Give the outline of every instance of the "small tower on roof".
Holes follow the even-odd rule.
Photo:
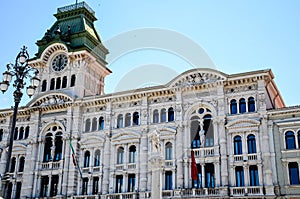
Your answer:
[[[77,3],[57,9],[57,13],[55,14],[56,20],[54,24],[47,30],[42,38],[36,42],[38,47],[38,51],[30,63],[34,67],[39,69],[40,71],[41,84],[36,95],[43,94],[47,92],[63,92],[72,96],[81,98],[87,96],[99,95],[104,94],[104,77],[112,72],[106,67],[106,55],[108,54],[108,50],[102,44],[101,39],[95,27],[94,23],[97,19],[95,16],[95,12],[84,2],[76,3]]]

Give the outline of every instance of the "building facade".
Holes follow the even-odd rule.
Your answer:
[[[286,107],[273,79],[274,75],[270,69],[228,75],[214,69],[196,68],[182,73],[165,85],[143,88],[110,94],[104,94],[104,78],[111,73],[105,60],[108,50],[103,46],[99,35],[94,27],[95,13],[85,2],[77,4],[59,8],[55,16],[57,20],[38,43],[38,52],[34,58],[30,60],[30,65],[39,70],[40,86],[30,102],[26,106],[19,108],[14,136],[14,142],[11,161],[6,158],[13,109],[0,109],[0,144],[1,148],[0,173],[4,175],[6,162],[10,161],[9,179],[5,190],[8,198],[91,198],[111,199],[118,198],[156,198],[157,192],[163,198],[300,198],[299,170],[300,166],[300,107]],[[197,179],[191,178],[192,151],[194,155],[197,169]]]

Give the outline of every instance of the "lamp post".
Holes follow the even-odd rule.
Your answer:
[[[12,122],[9,137],[9,143],[8,147],[6,164],[4,176],[2,179],[2,197],[7,193],[7,182],[9,178],[9,174],[8,173],[10,168],[10,164],[13,145],[14,134],[18,109],[19,104],[23,95],[22,90],[26,84],[26,79],[31,77],[31,85],[28,86],[26,91],[28,96],[31,97],[34,93],[40,82],[40,79],[37,77],[38,73],[37,69],[31,67],[28,63],[29,55],[25,46],[22,46],[21,50],[17,56],[14,64],[10,63],[6,65],[7,69],[3,74],[3,80],[0,84],[0,89],[4,94],[8,88],[14,76],[13,86],[16,90],[13,92],[14,100],[14,105]]]

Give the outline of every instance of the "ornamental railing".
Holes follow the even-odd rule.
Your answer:
[[[80,8],[86,8],[91,14],[95,15],[95,13],[92,9],[92,8],[88,6],[88,4],[84,2],[79,2],[81,3],[74,4],[67,6],[62,7],[57,9],[57,13],[61,13],[66,12]]]

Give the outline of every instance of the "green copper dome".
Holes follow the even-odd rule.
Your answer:
[[[95,28],[94,23],[97,19],[95,16],[95,12],[84,2],[79,3],[63,7],[57,9],[57,13],[54,15],[57,19],[50,29],[47,30],[43,38],[37,41],[38,49],[38,53],[36,54],[36,58],[40,57],[42,52],[50,45],[58,42],[63,43],[67,46],[69,51],[72,52],[82,50],[86,50],[93,54],[100,62],[105,63],[105,58],[108,53],[108,51],[102,44],[100,37]]]

